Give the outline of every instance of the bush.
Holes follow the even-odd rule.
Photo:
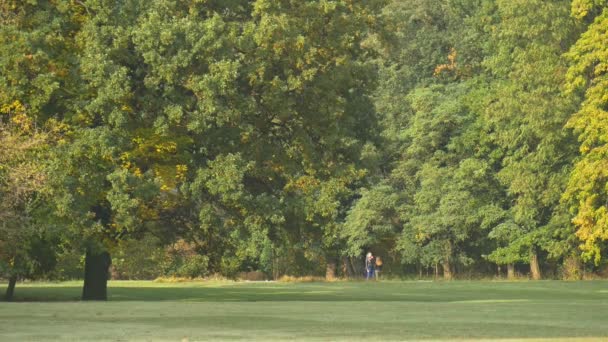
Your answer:
[[[564,259],[563,263],[560,268],[561,278],[564,280],[581,280],[583,276],[583,266],[580,259],[576,256],[569,256]]]
[[[83,253],[80,253],[72,249],[67,249],[61,251],[57,256],[57,263],[53,271],[49,275],[49,279],[58,280],[69,280],[82,279],[84,274],[84,261],[85,257]]]
[[[142,239],[136,240],[124,240],[120,242],[116,251],[113,251],[112,262],[112,279],[146,280],[150,279],[154,279],[162,273],[161,264],[165,257],[165,251],[159,239],[150,235],[145,235]]]
[[[309,276],[297,277],[286,275],[284,275],[277,280],[280,282],[298,283],[305,282],[329,282],[324,278],[326,277],[314,276]],[[331,280],[328,281],[331,282],[339,279],[333,279]]]
[[[260,281],[267,280],[267,279],[266,275],[262,272],[258,271],[252,271],[248,272],[240,272],[236,275],[238,280],[255,281]]]
[[[191,278],[204,277],[209,274],[209,260],[208,256],[199,254],[194,245],[182,239],[180,239],[165,249],[165,256],[162,265],[162,275],[172,277],[184,277]]]

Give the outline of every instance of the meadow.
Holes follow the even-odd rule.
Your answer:
[[[208,282],[160,283],[145,281],[110,281],[109,286],[109,300],[105,302],[79,302],[81,282],[17,284],[16,302],[0,304],[0,341],[125,341],[282,340],[344,341],[361,340],[384,341],[391,340],[532,340],[595,341],[608,340],[608,281],[567,282],[557,281],[523,281],[513,282],[491,281],[464,281],[442,282],[407,281],[303,283],[257,282]]]

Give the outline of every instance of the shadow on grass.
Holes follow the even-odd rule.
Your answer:
[[[494,303],[524,302],[534,300],[608,300],[608,295],[600,290],[593,290],[597,287],[604,287],[606,283],[601,284],[579,283],[468,283],[347,283],[286,283],[215,285],[174,286],[164,284],[157,286],[144,286],[140,287],[112,285],[108,288],[108,301],[174,301],[197,302],[250,302],[267,301],[271,302],[304,301],[339,302],[348,301],[360,302],[368,301],[415,302]],[[77,286],[44,285],[46,286],[28,286],[18,287],[15,294],[15,302],[47,301],[79,301],[82,289]]]

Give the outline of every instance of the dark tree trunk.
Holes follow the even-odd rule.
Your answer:
[[[109,268],[111,264],[111,259],[109,254],[107,251],[96,253],[87,248],[85,259],[85,270],[83,291],[82,296],[82,300],[107,300],[107,282],[109,274]]]
[[[540,280],[541,278],[541,274],[538,260],[538,256],[536,252],[537,251],[532,250],[530,254],[530,268],[531,276],[533,280]]]
[[[326,274],[325,276],[326,280],[334,280],[336,277],[336,272],[337,264],[335,259],[329,259],[327,260],[326,269]]]
[[[509,263],[508,265],[507,263],[507,279],[511,280],[515,279],[515,272],[514,265],[513,263]]]
[[[14,295],[14,291],[16,284],[17,280],[17,276],[16,275],[12,275],[9,279],[9,283],[5,294],[5,300],[8,301],[12,301]]]

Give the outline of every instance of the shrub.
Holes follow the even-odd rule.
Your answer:
[[[208,276],[209,256],[199,254],[194,245],[182,239],[180,239],[165,249],[165,257],[162,264],[162,276],[194,278]]]

